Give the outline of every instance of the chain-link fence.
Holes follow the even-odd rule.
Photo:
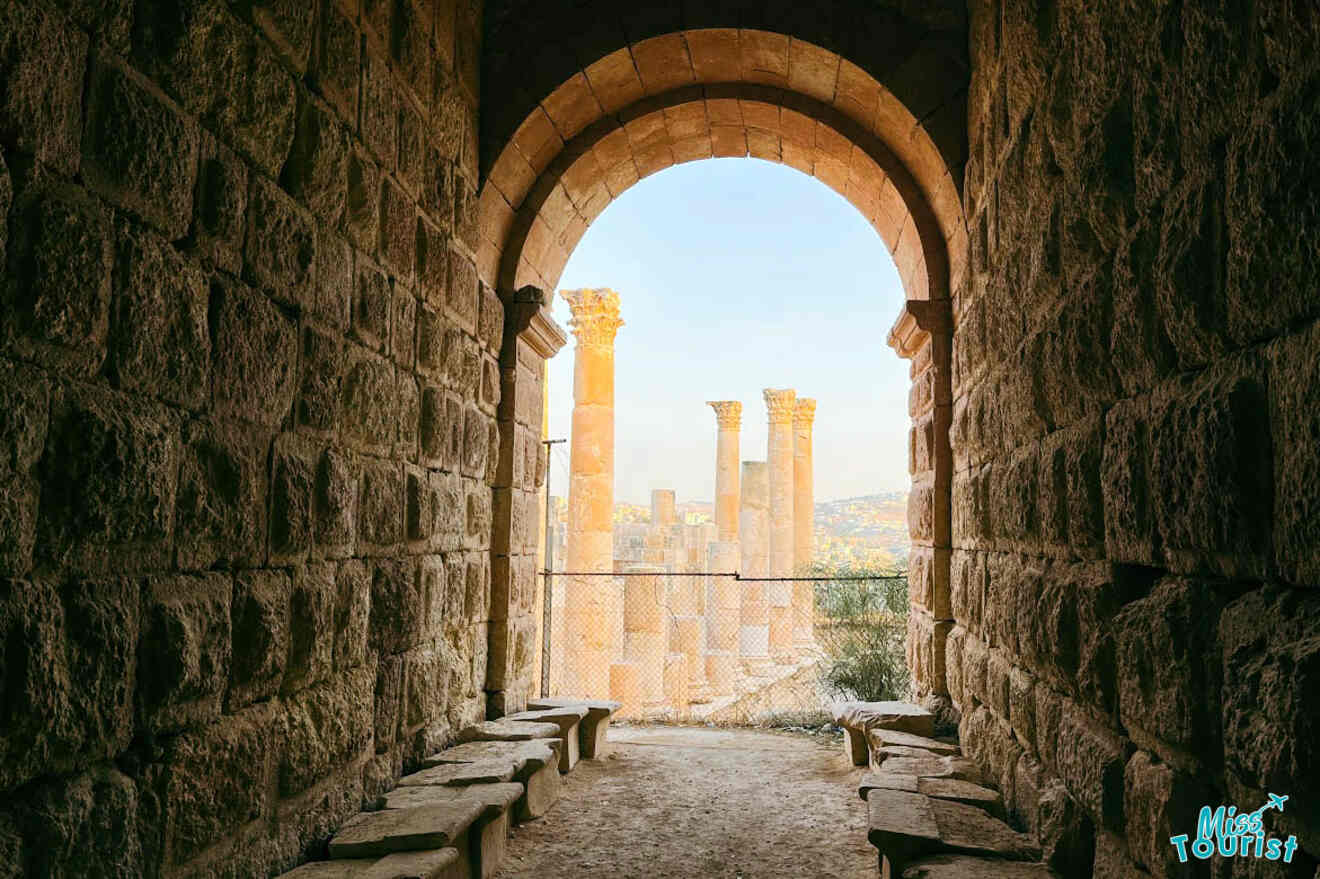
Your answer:
[[[631,564],[614,573],[552,573],[549,577],[549,639],[543,639],[544,688],[550,696],[589,696],[621,702],[620,717],[675,722],[762,723],[774,718],[818,718],[834,698],[897,698],[907,693],[902,641],[907,598],[905,575],[808,576],[793,579],[741,577],[733,572],[671,573],[658,566]]]

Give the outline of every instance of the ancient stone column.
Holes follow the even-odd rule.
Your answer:
[[[757,461],[743,461],[740,485],[740,554],[739,571],[745,578],[765,577],[768,570],[768,492],[766,463]],[[764,582],[745,580],[741,582],[739,654],[745,670],[753,674],[763,672],[769,663],[769,619]]]
[[[675,491],[671,489],[654,489],[651,494],[651,522],[653,526],[669,526],[677,523]]]
[[[794,572],[793,451],[793,419],[796,395],[792,389],[764,389],[763,394],[768,416],[767,481],[769,501],[769,576],[773,578],[790,578]],[[770,627],[769,642],[771,656],[778,662],[791,662],[793,657],[792,606],[792,582],[785,581],[767,583],[766,595],[769,606]]]
[[[584,289],[560,292],[573,313],[569,324],[577,340],[574,365],[574,405],[571,437],[568,530],[565,566],[569,572],[613,572],[614,393],[614,339],[620,325],[618,294],[609,290]],[[565,652],[563,693],[584,697],[601,698],[610,696],[611,664],[622,645],[614,643],[617,622],[623,613],[618,588],[610,577],[568,577],[565,582]]]
[[[635,664],[638,670],[638,694],[644,708],[661,706],[665,699],[665,667],[669,651],[667,646],[668,626],[664,610],[665,571],[661,567],[644,565],[630,565],[624,571],[631,575],[624,578],[625,596],[624,613],[625,661]]]
[[[812,435],[816,401],[810,398],[797,398],[793,418],[794,468],[794,560],[796,573],[805,573],[813,561],[814,543],[814,489]],[[808,581],[793,582],[792,606],[794,647],[800,651],[811,647],[814,643],[814,585]]]
[[[707,646],[705,653],[706,678],[712,695],[716,697],[733,693],[736,684],[739,658],[738,647],[740,628],[740,583],[733,576],[707,576],[706,623]],[[709,544],[708,571],[715,573],[732,572],[739,550],[737,543],[717,541]]]
[[[742,405],[739,401],[709,401],[709,405],[715,410],[718,426],[716,460],[715,511],[716,541],[737,542],[739,535],[739,439]]]

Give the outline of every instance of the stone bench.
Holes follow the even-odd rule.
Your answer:
[[[940,855],[914,861],[902,872],[902,879],[1057,879],[1056,874],[1043,864],[955,855]]]
[[[832,713],[834,724],[844,729],[844,751],[853,766],[866,766],[869,762],[868,733],[875,729],[884,729],[929,738],[934,736],[934,715],[928,710],[915,704],[893,701],[871,702],[834,702]]]
[[[348,859],[310,862],[282,875],[278,879],[397,879],[401,877],[425,877],[429,879],[468,879],[471,875],[470,867],[459,850],[452,846],[424,851],[413,851],[390,854],[380,858]]]
[[[558,737],[507,741],[502,739],[469,741],[426,758],[422,763],[425,770],[447,765],[469,763],[486,764],[492,761],[506,760],[513,765],[513,779],[521,784],[524,790],[517,802],[516,814],[518,822],[532,820],[544,816],[559,798],[559,753],[564,745]],[[531,727],[539,727],[557,737],[559,728],[553,724],[525,724]]]
[[[574,706],[586,706],[587,712],[580,725],[580,755],[582,759],[595,759],[606,756],[606,739],[611,716],[620,709],[621,703],[616,701],[600,700],[552,698],[529,699],[527,706],[528,711],[550,710]]]
[[[577,764],[580,754],[580,725],[589,712],[585,704],[575,703],[562,706],[533,711],[526,711],[508,716],[504,719],[508,721],[526,721],[555,723],[559,729],[559,736],[563,744],[560,753],[560,771],[564,773],[570,772]]]
[[[1003,821],[980,808],[960,802],[932,797],[919,792],[880,787],[870,788],[866,796],[869,816],[868,840],[878,851],[882,876],[895,877],[919,860],[932,855],[952,854],[1017,861],[1040,861],[1040,847],[1032,838],[1014,830]]]
[[[1004,821],[1006,814],[1001,795],[994,789],[967,781],[944,777],[921,777],[883,772],[865,773],[859,782],[858,791],[861,800],[867,800],[870,791],[876,789],[899,790],[962,803],[980,808],[995,817]]]
[[[462,787],[434,786],[401,786],[385,797],[385,809],[407,809],[450,802],[474,802],[480,807],[480,813],[468,832],[468,852],[472,876],[488,879],[494,875],[504,858],[515,805],[525,794],[524,785],[515,782],[471,785]]]

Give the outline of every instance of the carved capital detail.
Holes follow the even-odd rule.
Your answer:
[[[768,411],[768,423],[773,424],[790,424],[793,419],[795,409],[796,393],[793,389],[768,389],[763,389],[763,397]]]
[[[741,423],[742,403],[738,401],[707,401],[707,405],[711,406],[715,411],[719,428],[723,430],[739,430]]]
[[[613,290],[602,288],[559,291],[560,295],[570,307],[572,315],[569,325],[580,345],[608,347],[613,345],[617,331],[624,323],[619,316],[619,295]]]
[[[797,398],[795,404],[793,419],[794,426],[798,428],[808,428],[813,424],[815,415],[816,405],[816,400],[813,398]]]

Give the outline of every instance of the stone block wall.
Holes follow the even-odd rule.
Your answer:
[[[15,0],[0,7],[0,484],[0,875],[259,876],[290,866],[417,758],[484,713],[491,590],[503,306],[475,275],[478,60],[482,11],[478,0],[243,0],[114,0],[97,3]]]
[[[1320,174],[1314,139],[1320,132],[1320,19],[1307,4],[1156,3],[1100,4],[976,0],[972,5],[969,161],[963,194],[971,241],[968,278],[954,293],[951,629],[946,650],[946,687],[961,710],[963,741],[998,781],[1019,822],[1037,828],[1064,876],[1313,876],[1320,856],[1320,713],[1314,704],[1320,687],[1320,310],[1313,182]],[[1276,835],[1296,834],[1301,846],[1292,864],[1227,859],[1178,865],[1168,836],[1192,832],[1201,804],[1235,804],[1246,812],[1264,803],[1266,790],[1294,796],[1272,822]]]

